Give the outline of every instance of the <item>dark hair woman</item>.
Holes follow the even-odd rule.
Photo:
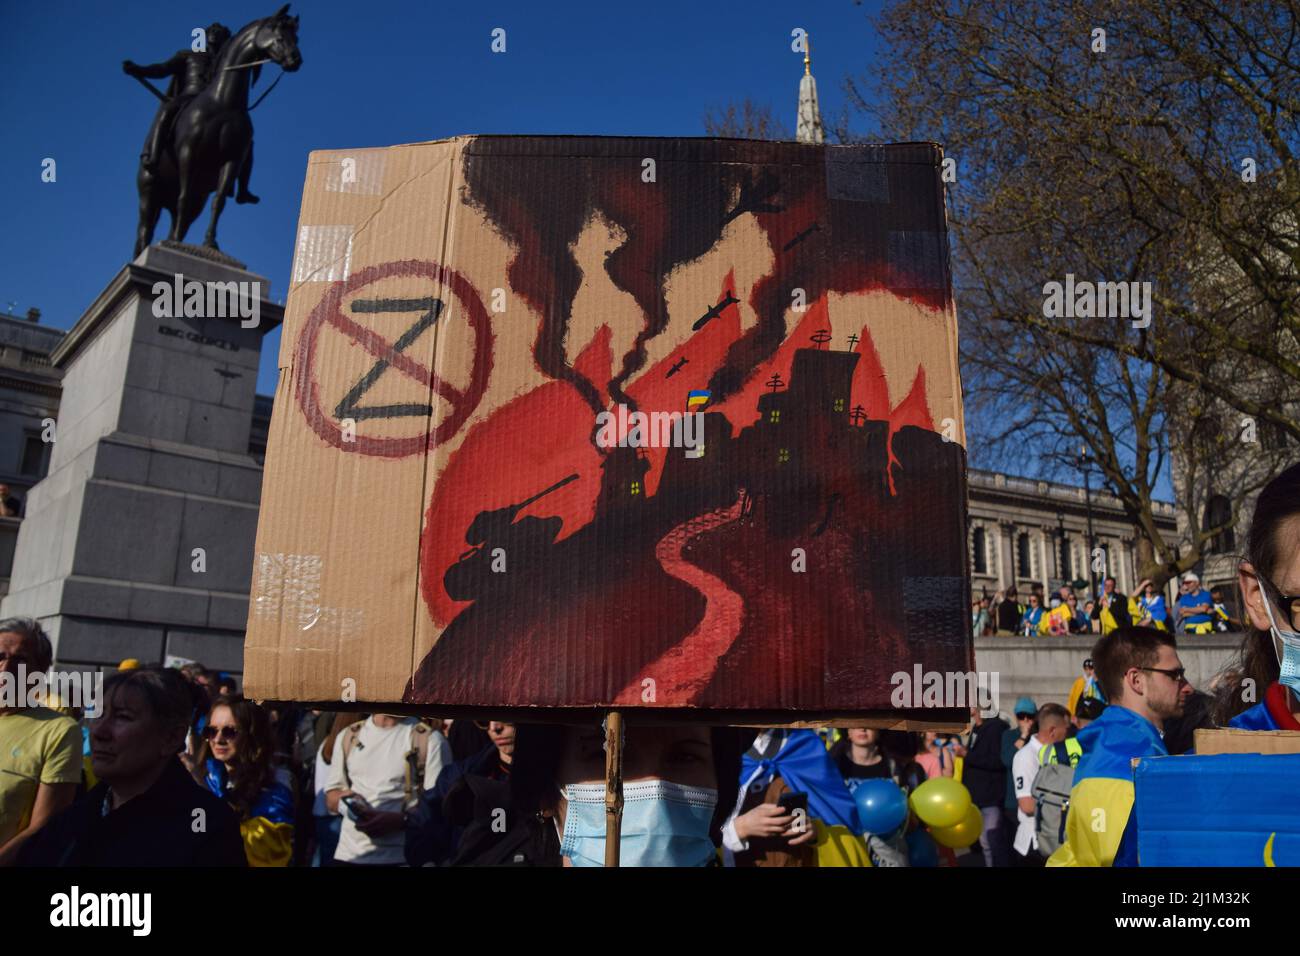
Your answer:
[[[94,867],[101,866],[244,866],[245,858],[238,822],[230,808],[193,781],[178,759],[191,719],[191,697],[186,679],[173,669],[142,668],[118,672],[107,678],[97,715],[91,718],[91,761],[99,783],[69,808],[52,819],[23,846],[18,859],[21,865]],[[202,813],[203,827],[194,826]]]
[[[195,776],[210,792],[225,799],[239,816],[248,864],[252,866],[287,866],[292,858],[294,807],[293,784],[290,772],[273,764],[274,744],[267,714],[261,707],[243,698],[219,697],[209,712]]]
[[[754,731],[682,724],[665,727],[630,726],[626,731],[624,757],[624,812],[620,850],[621,866],[717,866],[722,830],[737,800],[742,754]],[[512,800],[516,809],[540,819],[544,827],[551,828],[549,858],[550,865],[601,866],[604,858],[604,735],[599,725],[584,726],[522,725],[517,728],[511,775]]]
[[[1258,496],[1247,538],[1247,552],[1239,567],[1238,580],[1250,629],[1243,640],[1239,662],[1226,673],[1216,694],[1215,713],[1218,724],[1253,730],[1300,730],[1300,530],[1300,463],[1277,475]]]

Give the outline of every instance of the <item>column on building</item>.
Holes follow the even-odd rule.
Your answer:
[[[1098,576],[1098,587],[1104,589],[1104,579],[1108,576],[1116,576],[1115,561],[1113,550],[1104,534],[1098,533],[1095,540],[1096,547],[1102,551],[1103,569]]]
[[[1004,591],[1015,584],[1016,574],[1015,523],[1004,519],[998,521],[999,583],[999,587]]]
[[[1132,537],[1121,538],[1122,563],[1123,567],[1122,571],[1123,579],[1119,588],[1126,594],[1135,596],[1134,591],[1137,582],[1136,577],[1136,565],[1135,542]]]
[[[1039,575],[1045,597],[1050,587],[1050,574],[1051,566],[1049,562],[1049,547],[1048,543],[1049,529],[1045,525],[1039,529],[1039,548],[1040,560]]]

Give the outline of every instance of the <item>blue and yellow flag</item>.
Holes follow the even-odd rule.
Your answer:
[[[1143,866],[1300,866],[1300,818],[1295,809],[1295,795],[1300,785],[1300,755],[1225,754],[1170,757],[1140,761],[1135,778],[1140,858]]]
[[[1167,755],[1167,750],[1157,729],[1149,720],[1126,708],[1113,704],[1076,736],[1083,753],[1075,772],[1066,822],[1066,840],[1047,862],[1047,866],[1137,866],[1137,820],[1133,813],[1134,793],[1132,762],[1134,758]]]
[[[783,745],[775,755],[759,760],[747,752],[742,759],[741,784],[742,794],[748,787],[765,788],[775,776],[780,776],[791,791],[808,794],[808,812],[816,831],[815,847],[818,866],[871,866],[858,822],[855,803],[818,733],[812,730],[795,729],[788,731]]]
[[[287,867],[292,860],[294,824],[294,797],[288,776],[278,773],[259,794],[240,824],[247,861],[251,867]],[[213,794],[226,799],[229,785],[227,772],[223,764],[209,756],[206,763],[204,783]]]

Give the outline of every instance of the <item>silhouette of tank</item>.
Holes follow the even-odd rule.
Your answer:
[[[457,600],[475,600],[503,588],[511,573],[521,574],[556,541],[564,522],[557,516],[543,518],[528,516],[518,519],[519,513],[530,505],[577,479],[578,475],[574,473],[519,503],[479,512],[470,524],[466,534],[466,542],[472,546],[444,574],[444,586],[449,596]]]

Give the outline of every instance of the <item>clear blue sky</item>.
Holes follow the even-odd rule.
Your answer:
[[[430,0],[301,0],[290,7],[299,16],[303,69],[286,76],[254,114],[256,153],[252,189],[263,198],[258,207],[228,205],[218,232],[222,248],[271,280],[273,299],[285,295],[307,156],[312,149],[381,146],[473,133],[579,133],[613,135],[702,135],[705,110],[753,98],[793,128],[802,57],[791,50],[791,30],[801,26],[813,36],[813,62],[824,116],[837,116],[844,104],[841,82],[889,56],[870,22],[883,0],[824,0],[818,4],[687,2],[437,3]],[[117,4],[88,0],[0,0],[0,59],[7,76],[0,88],[0,211],[0,310],[40,307],[46,324],[68,329],[131,255],[136,221],[135,169],[156,100],[120,69],[122,59],[153,63],[190,44],[190,30],[219,19],[233,29],[274,12],[277,0],[130,0]],[[265,339],[257,390],[273,393],[279,330]],[[496,26],[507,30],[507,53],[490,52],[491,32]],[[41,182],[42,159],[57,161],[57,183]],[[208,219],[206,210],[186,238],[200,243]],[[266,67],[255,96],[280,72]],[[157,237],[165,237],[169,218],[164,214]],[[1158,493],[1171,496],[1166,474]]]
[[[864,70],[881,52],[868,18],[880,4],[835,0],[815,4],[683,2],[462,3],[308,0],[290,8],[301,17],[299,37],[304,66],[286,77],[255,112],[255,163],[252,190],[263,198],[260,206],[228,206],[218,229],[222,248],[271,280],[273,299],[286,292],[307,155],[313,149],[380,146],[474,133],[577,133],[615,135],[702,135],[705,109],[747,98],[771,105],[792,130],[803,58],[790,49],[792,28],[809,30],[823,111],[828,116],[842,108],[841,78]],[[44,323],[68,329],[131,255],[136,223],[135,164],[157,101],[120,69],[122,59],[153,63],[190,44],[190,30],[219,19],[233,29],[275,12],[277,0],[83,2],[4,0],[0,10],[0,60],[7,74],[0,90],[0,193],[5,219],[0,235],[0,309],[40,307]],[[273,392],[279,331],[264,342],[258,391]],[[498,26],[507,30],[507,53],[490,52],[491,31]],[[57,183],[41,182],[42,159],[57,161]],[[186,239],[200,243],[208,218],[206,210]],[[280,72],[266,67],[254,97]],[[169,219],[164,213],[157,238],[164,238]]]

